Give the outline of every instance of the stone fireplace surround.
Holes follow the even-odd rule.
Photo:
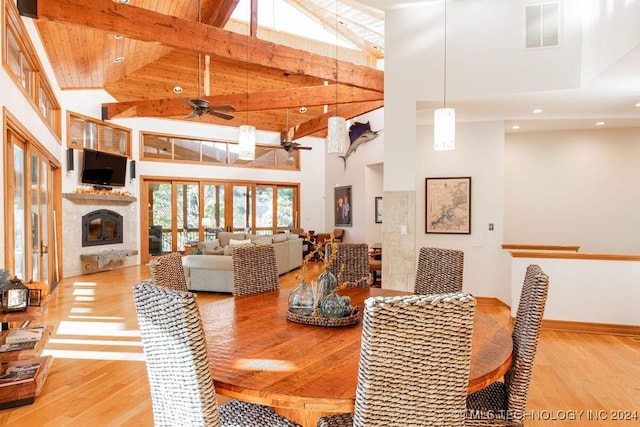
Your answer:
[[[139,216],[136,206],[136,198],[131,196],[96,194],[64,193],[62,201],[63,215],[62,219],[63,229],[63,263],[64,277],[68,277],[80,275],[87,273],[80,256],[85,257],[103,252],[116,250],[125,251],[128,255],[119,266],[139,265],[137,230],[137,225]],[[123,217],[123,242],[118,244],[82,247],[82,217],[90,212],[102,209],[106,209],[116,212]]]

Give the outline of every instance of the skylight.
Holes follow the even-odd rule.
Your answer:
[[[357,48],[356,46],[340,37],[336,42],[335,27],[329,28],[321,22],[293,6],[285,0],[260,0],[258,8],[258,27],[264,27],[301,36],[307,38],[335,45],[351,48]],[[230,18],[249,23],[250,5],[250,0],[240,0]]]

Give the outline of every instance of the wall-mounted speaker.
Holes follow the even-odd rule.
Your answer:
[[[136,177],[136,164],[135,160],[131,160],[130,163],[130,179],[135,179]]]
[[[73,171],[74,169],[74,151],[72,148],[68,148],[67,151],[67,171]]]

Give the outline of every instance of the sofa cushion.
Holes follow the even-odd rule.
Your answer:
[[[250,239],[237,240],[235,239],[230,239],[229,241],[229,245],[244,245],[252,243],[252,240]]]
[[[285,233],[286,239],[289,240],[294,240],[299,238],[298,234],[292,233]]]
[[[270,245],[272,242],[272,237],[270,236],[262,236],[258,238],[252,241],[256,245]]]
[[[230,239],[239,240],[244,240],[245,238],[245,233],[220,232],[218,235],[218,238],[220,242],[220,245],[224,247],[228,245]]]
[[[287,236],[283,233],[279,233],[281,234],[276,234],[272,236],[272,242],[275,243],[279,243],[284,242],[287,240]]]

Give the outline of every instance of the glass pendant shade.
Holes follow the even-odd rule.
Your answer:
[[[441,108],[434,111],[434,148],[436,151],[451,150],[455,150],[455,110],[452,108]]]
[[[239,136],[239,154],[238,158],[241,160],[255,160],[256,129],[254,126],[248,125],[241,125],[239,128],[240,133]]]
[[[345,118],[341,117],[330,117],[328,120],[328,131],[326,139],[328,154],[335,154],[344,155],[347,151],[351,143],[349,137],[348,130]]]

